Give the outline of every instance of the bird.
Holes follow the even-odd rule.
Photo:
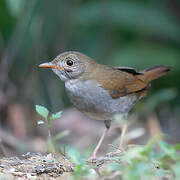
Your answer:
[[[97,153],[104,139],[110,128],[112,119],[116,115],[122,115],[127,116],[130,111],[135,105],[137,101],[146,96],[148,90],[150,85],[151,81],[156,79],[167,74],[171,70],[171,66],[158,65],[160,66],[154,66],[138,72],[134,68],[124,67],[111,67],[107,65],[101,64],[84,54],[79,52],[73,51],[68,51],[60,54],[56,57],[50,62],[43,63],[38,66],[44,68],[51,68],[54,73],[63,81],[65,82],[65,88],[70,99],[72,103],[78,110],[86,115],[92,119],[104,121],[105,127],[106,127],[93,152],[89,159],[90,160],[97,159]],[[122,133],[121,137],[126,133],[127,125],[122,128]],[[121,147],[123,139],[121,138],[120,145]]]

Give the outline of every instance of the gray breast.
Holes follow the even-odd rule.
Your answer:
[[[98,82],[91,80],[80,82],[77,80],[67,80],[65,84],[66,89],[69,97],[76,108],[80,110],[82,112],[94,119],[101,120],[107,120],[112,119],[112,116],[116,114],[121,114],[128,113],[135,104],[137,99],[135,94],[128,95],[117,99],[112,99],[112,98],[107,91],[102,88]]]

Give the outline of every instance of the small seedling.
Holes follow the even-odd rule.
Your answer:
[[[56,151],[55,145],[55,141],[56,141],[68,135],[69,135],[70,132],[67,130],[60,132],[56,135],[54,136],[52,136],[51,131],[52,121],[61,117],[62,111],[56,113],[50,114],[49,110],[45,107],[40,105],[36,105],[35,107],[36,111],[43,119],[37,121],[37,124],[40,125],[45,125],[47,127],[48,133],[48,140],[47,138],[48,149],[50,152],[55,153]]]

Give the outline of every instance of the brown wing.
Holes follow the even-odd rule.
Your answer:
[[[107,67],[98,75],[101,75],[97,77],[98,82],[102,85],[102,87],[105,89],[109,92],[112,98],[118,98],[124,96],[128,95],[126,94],[136,93],[137,91],[138,96],[142,96],[139,94],[141,94],[140,92],[145,90],[147,86],[147,83],[146,83],[137,77],[140,76],[142,76],[144,74],[136,72],[134,69],[130,68],[123,67],[115,68],[111,68]]]

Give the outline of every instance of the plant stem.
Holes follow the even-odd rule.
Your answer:
[[[47,118],[45,119],[47,124],[48,138],[48,151],[54,153],[56,152],[56,150],[52,137],[50,127],[51,129],[51,123],[49,119]]]

